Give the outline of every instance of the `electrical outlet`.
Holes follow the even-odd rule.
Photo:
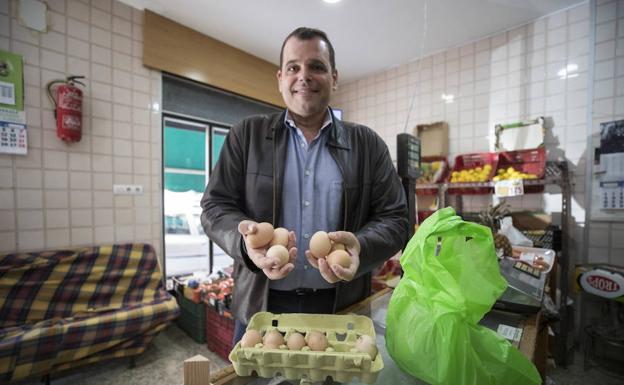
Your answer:
[[[141,185],[113,185],[113,193],[116,195],[142,195],[143,193],[143,186]]]

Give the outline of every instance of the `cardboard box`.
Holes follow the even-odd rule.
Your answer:
[[[449,127],[447,122],[436,122],[429,124],[420,124],[416,126],[414,134],[421,140],[421,157],[430,156],[447,156],[449,152]]]

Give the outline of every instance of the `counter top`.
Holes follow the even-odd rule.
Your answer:
[[[387,308],[392,294],[392,288],[385,288],[362,301],[343,310],[339,314],[351,314],[365,315],[371,318],[375,327],[377,345],[384,361],[384,368],[379,374],[375,384],[406,384],[425,385],[427,384],[400,370],[389,355],[385,344],[385,324]],[[298,385],[299,381],[292,381],[283,382],[278,379],[269,379],[254,377],[238,377],[234,371],[233,367],[229,366],[211,375],[211,383],[215,385],[263,385],[268,384],[272,385],[292,383],[294,385]],[[539,314],[523,317],[519,324],[524,330],[518,348],[527,358],[535,362],[539,331]],[[324,385],[337,384],[330,381],[324,381]],[[347,384],[360,384],[356,380]],[[541,365],[535,363],[539,370]]]

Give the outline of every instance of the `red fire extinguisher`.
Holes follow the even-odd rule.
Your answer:
[[[82,76],[70,76],[65,80],[53,80],[47,84],[48,95],[55,106],[54,112],[57,124],[57,136],[66,142],[77,142],[81,140],[82,126],[82,103],[83,91],[75,84],[86,85],[76,80],[85,78]]]

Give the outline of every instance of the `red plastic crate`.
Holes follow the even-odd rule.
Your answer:
[[[505,169],[512,167],[516,170],[525,173],[537,175],[537,179],[541,179],[545,176],[546,160],[546,151],[544,147],[540,147],[535,149],[530,149],[510,151],[504,151],[499,153],[499,158],[496,173],[497,175],[499,169]],[[534,193],[544,191],[544,185],[540,186],[525,186],[524,189],[525,193]]]
[[[448,176],[449,172],[448,159],[444,156],[429,156],[421,158],[421,163],[428,163],[438,161],[444,161],[443,171],[442,171],[437,179],[432,182],[432,184],[436,184],[444,182]],[[430,188],[420,188],[416,189],[416,195],[437,195],[438,191],[438,186],[432,187]],[[423,186],[423,184],[420,184],[417,180],[417,186],[419,185]]]
[[[227,361],[228,359],[228,355],[232,348],[232,343],[234,332],[234,320],[230,318],[222,316],[215,310],[209,306],[206,306],[206,341],[208,349],[216,353]]]
[[[488,178],[488,182],[491,181],[496,172],[498,163],[498,153],[487,153],[476,153],[459,155],[455,158],[455,162],[453,168],[449,174],[447,180],[449,184],[448,192],[451,194],[463,194],[467,195],[486,194],[492,192],[493,188],[486,186],[478,186],[478,182],[476,187],[451,187],[455,184],[450,182],[451,176],[453,172],[476,168],[485,166],[487,164],[491,165],[492,169]]]
[[[436,211],[427,210],[423,210],[425,211],[418,211],[418,222],[419,226],[423,221],[435,212]]]

